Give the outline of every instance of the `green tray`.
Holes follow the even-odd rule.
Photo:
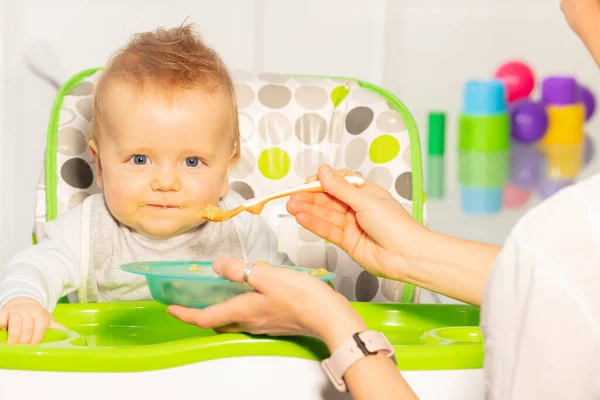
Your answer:
[[[328,356],[327,348],[318,340],[306,337],[276,338],[243,334],[221,334],[187,325],[166,314],[165,306],[155,302],[132,302],[126,303],[83,304],[59,304],[54,314],[55,318],[71,330],[67,331],[49,330],[41,345],[6,345],[6,331],[0,331],[0,369],[85,372],[128,372],[157,370],[221,358],[251,356],[282,356],[321,360]],[[483,341],[479,327],[479,309],[471,306],[443,305],[353,303],[353,306],[366,321],[370,328],[382,331],[395,347],[400,370],[438,370],[483,368]]]

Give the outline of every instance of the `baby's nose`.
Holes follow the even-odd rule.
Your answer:
[[[157,172],[152,182],[152,190],[157,191],[178,191],[180,187],[180,182],[178,173],[174,169],[166,167],[167,168],[160,168]]]

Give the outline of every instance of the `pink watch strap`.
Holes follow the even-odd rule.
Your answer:
[[[346,371],[350,366],[360,359],[368,355],[383,352],[397,364],[394,353],[394,350],[387,338],[381,332],[369,330],[364,332],[355,334],[343,344],[332,354],[330,358],[323,361],[322,365],[327,375],[338,391],[343,392],[347,391],[347,387],[343,378]]]

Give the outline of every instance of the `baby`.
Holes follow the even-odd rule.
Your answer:
[[[138,34],[120,51],[111,58],[96,86],[93,98],[93,118],[90,125],[89,146],[97,167],[97,180],[102,193],[88,197],[84,203],[45,225],[45,238],[38,244],[18,254],[0,269],[0,329],[8,329],[8,343],[39,343],[47,327],[58,326],[50,314],[61,297],[76,292],[78,302],[144,301],[152,299],[144,277],[123,272],[119,268],[122,264],[136,261],[211,260],[224,256],[253,260],[266,260],[275,264],[292,265],[287,256],[277,251],[277,239],[261,217],[245,213],[222,223],[206,223],[199,216],[202,209],[210,204],[229,209],[241,204],[243,198],[228,190],[228,176],[241,154],[236,101],[232,79],[218,54],[210,48],[187,26]]]

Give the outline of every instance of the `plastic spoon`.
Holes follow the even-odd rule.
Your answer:
[[[255,214],[260,214],[264,208],[265,204],[272,200],[301,192],[311,192],[315,193],[324,191],[319,180],[309,183],[295,186],[276,192],[270,194],[260,198],[251,200],[244,204],[227,211],[223,211],[214,205],[210,205],[200,212],[200,217],[206,220],[214,222],[221,222],[229,219],[245,211]],[[346,176],[345,179],[350,183],[357,187],[361,186],[364,182],[363,177],[353,176]]]

